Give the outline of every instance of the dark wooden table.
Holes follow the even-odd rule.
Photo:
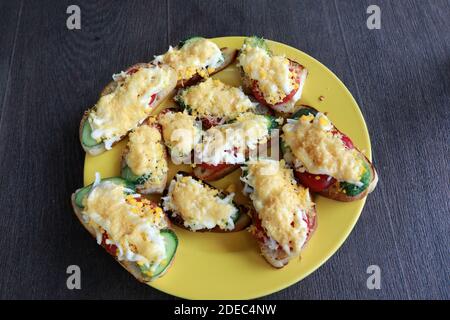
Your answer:
[[[267,297],[271,299],[407,299],[450,298],[449,224],[450,64],[450,4],[449,0],[421,1],[356,0],[352,1],[283,1],[283,5],[270,1],[44,1],[1,1],[0,13],[0,298],[169,299],[173,298],[135,281],[106,255],[85,232],[73,216],[69,201],[70,194],[81,185],[84,154],[79,146],[77,130],[82,111],[95,102],[99,91],[110,79],[111,74],[137,61],[148,61],[155,54],[164,52],[170,44],[192,35],[214,36],[255,34],[279,41],[301,49],[328,66],[348,87],[359,104],[367,122],[372,141],[374,161],[380,173],[379,187],[369,198],[359,222],[341,249],[323,266],[301,282]],[[82,290],[66,289],[66,267],[72,264],[80,265],[82,272]],[[81,30],[68,31],[66,9],[72,3],[81,7]],[[366,8],[373,3],[381,8],[381,30],[368,30]],[[369,290],[366,286],[368,265],[378,265],[381,270],[381,290]]]

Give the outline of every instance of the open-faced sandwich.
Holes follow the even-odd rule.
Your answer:
[[[301,183],[312,191],[332,199],[346,202],[360,199],[372,191],[375,187],[378,179],[374,166],[353,144],[350,138],[341,132],[334,126],[326,115],[311,107],[302,106],[282,128],[282,147],[286,161],[292,164],[295,169],[295,174]]]
[[[210,128],[203,133],[201,144],[196,145],[195,152],[196,165],[194,169],[194,175],[203,180],[210,181],[219,179],[236,169],[248,159],[250,154],[255,154],[261,146],[267,147],[271,134],[271,129],[278,127],[278,120],[271,116],[265,115],[261,115],[248,112],[240,115],[231,123]]]
[[[175,99],[181,108],[202,121],[203,129],[207,129],[214,126],[224,124],[237,118],[241,113],[254,112],[257,104],[249,99],[240,88],[230,86],[219,80],[210,78],[205,81],[193,86],[188,87],[179,91]]]
[[[243,167],[243,172],[241,180],[245,183],[244,192],[250,195],[255,210],[251,212],[252,222],[250,229],[251,234],[256,238],[264,258],[273,266],[277,268],[283,267],[292,259],[298,256],[315,229],[316,225],[316,216],[315,205],[310,196],[309,190],[296,183],[291,169],[285,167],[284,161],[264,160],[258,160]]]
[[[172,109],[164,109],[158,116],[158,122],[162,129],[163,140],[170,152],[171,159],[176,165],[185,162],[192,163],[192,152],[194,148],[201,140],[202,131],[201,128],[201,123],[197,122],[195,117],[190,115],[186,111],[182,112],[179,112]]]
[[[238,59],[238,63],[241,68],[243,86],[246,92],[252,93],[255,98],[261,103],[266,105],[279,112],[290,113],[296,111],[296,102],[300,100],[303,88],[307,75],[307,69],[298,63],[283,56],[273,55],[264,39],[254,36],[246,39],[239,53]]]
[[[178,240],[175,234],[170,228],[170,223],[162,209],[152,202],[135,193],[134,185],[120,178],[110,178],[101,180],[97,177],[93,184],[77,190],[72,196],[72,203],[76,216],[93,237],[97,238],[97,243],[102,246],[127,270],[137,279],[142,282],[149,282],[163,275],[168,269],[173,261],[178,244]]]
[[[183,172],[178,172],[170,183],[167,191],[162,198],[161,206],[173,222],[178,225],[192,231],[203,231],[226,232],[240,231],[249,225],[250,219],[244,206],[237,205],[233,200],[234,194],[232,193],[227,195],[214,187],[203,182]]]
[[[158,64],[165,64],[170,66],[176,70],[178,82],[177,87],[182,87],[194,84],[203,78],[206,78],[222,70],[232,63],[235,59],[237,54],[237,50],[228,48],[219,48],[213,41],[200,37],[192,37],[179,43],[177,47],[170,47],[166,53],[155,57],[153,63]]]
[[[84,150],[92,155],[97,155],[111,148],[113,144],[119,141],[144,121],[150,114],[165,98],[174,93],[177,80],[176,72],[170,67],[166,65],[138,64],[133,66],[126,71],[113,76],[114,81],[109,84],[103,91],[100,98],[94,107],[85,112],[80,124],[79,134],[81,143]]]
[[[134,130],[129,135],[129,141],[123,153],[122,162],[121,176],[125,179],[136,184],[136,188],[138,192],[143,194],[160,193],[164,191],[167,180],[168,168],[168,163],[166,149],[162,141],[161,128],[156,122],[154,118],[150,117],[146,122]]]

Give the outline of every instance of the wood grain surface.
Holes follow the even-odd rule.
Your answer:
[[[0,299],[174,299],[169,296],[135,281],[105,254],[87,234],[72,214],[69,199],[72,192],[81,185],[84,155],[79,145],[77,128],[83,111],[95,102],[99,92],[114,73],[136,62],[147,61],[187,36],[258,35],[294,46],[311,55],[329,67],[350,89],[361,108],[370,132],[375,163],[380,173],[380,182],[375,192],[369,197],[359,222],[341,249],[323,266],[304,280],[280,292],[269,295],[267,299],[449,299],[450,171],[450,2],[445,0],[425,1],[376,1],[381,10],[381,30],[368,30],[366,8],[374,1],[359,0],[283,1],[283,6],[274,1],[173,1],[76,1],[81,9],[81,30],[69,31],[66,27],[68,1],[0,1],[0,212]],[[68,290],[66,286],[66,267],[72,264],[80,265],[82,272],[82,290]],[[381,290],[368,290],[366,284],[368,265],[378,265],[381,269]]]

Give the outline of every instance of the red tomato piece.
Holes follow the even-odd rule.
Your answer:
[[[338,130],[336,129],[331,132],[335,135],[338,134],[341,136],[341,139],[345,146],[349,149],[353,149],[354,147],[352,140],[347,136]]]
[[[208,129],[212,127],[216,126],[223,123],[222,119],[221,119],[217,117],[209,117],[207,118],[203,118],[202,121],[202,125],[204,129]]]
[[[271,106],[271,104],[268,104],[265,100],[263,94],[260,90],[258,86],[258,84],[256,80],[255,79],[252,83],[252,92],[254,96],[260,103]],[[283,98],[283,100],[273,105],[277,105],[285,103],[289,101],[295,95],[298,90],[299,86],[298,88],[294,89],[287,95]],[[295,73],[295,79],[296,83],[300,84],[300,78],[298,73]],[[291,73],[296,71],[292,68],[290,68]]]
[[[354,146],[351,140],[348,136],[344,135],[342,135],[341,139],[346,147],[349,149],[353,149],[354,147]]]
[[[319,192],[324,190],[334,183],[335,179],[327,175],[319,175],[311,174],[307,172],[303,172],[295,171],[296,176],[304,186],[308,188],[313,192]]]
[[[107,252],[113,256],[116,256],[117,254],[117,246],[116,246],[112,244],[107,244],[106,241],[108,238],[108,236],[106,232],[105,231],[102,235],[102,245],[106,250]]]
[[[224,163],[220,163],[216,165],[208,164],[206,163],[202,163],[198,165],[204,169],[218,171],[223,169],[229,166],[230,166],[230,164]]]
[[[150,99],[149,105],[150,105],[155,101],[156,95],[157,94],[153,94]]]

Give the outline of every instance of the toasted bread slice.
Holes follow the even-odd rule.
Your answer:
[[[253,208],[250,213],[252,224],[249,230],[256,240],[263,256],[274,268],[282,268],[293,258],[298,257],[315,230],[317,226],[316,209],[309,190],[296,183],[293,176],[293,170],[286,166],[283,161],[276,161],[268,159],[261,159],[256,161],[250,161],[246,166],[242,167],[242,174],[241,179],[245,185],[243,191],[253,201]]]
[[[123,261],[119,261],[116,256],[110,254],[121,266],[135,277],[139,281],[146,284],[157,279],[161,277],[169,270],[173,263],[175,259],[175,254],[178,243],[178,240],[175,234],[170,227],[170,222],[166,217],[167,221],[168,229],[163,230],[170,233],[173,238],[175,242],[175,251],[162,271],[155,275],[151,277],[144,275],[139,267],[136,262],[121,260]],[[94,239],[96,239],[96,232],[94,228],[84,221],[82,214],[82,207],[79,206],[77,198],[77,193],[82,190],[92,186],[91,184],[90,186],[78,189],[71,196],[71,203],[75,214],[79,221]],[[106,248],[102,241],[102,247]],[[119,178],[109,178],[112,179],[121,179]]]
[[[355,195],[351,195],[345,192],[340,182],[335,180],[330,186],[323,190],[317,193],[323,196],[335,200],[345,202],[349,202],[358,200],[363,198],[375,189],[378,181],[378,176],[374,166],[370,160],[357,148],[351,143],[353,148],[357,151],[365,163],[366,167],[369,168],[369,172],[370,176],[368,180],[369,182],[366,188],[361,192]],[[319,111],[311,106],[303,105],[292,115],[292,118],[297,119],[303,115],[311,114],[315,116]],[[298,175],[302,173],[296,171],[296,175],[297,179],[302,182]],[[340,132],[333,124],[333,131]]]
[[[285,102],[279,103],[273,105],[268,103],[261,97],[258,99],[257,97],[258,102],[269,107],[275,111],[282,113],[293,113],[297,111],[299,107],[296,104],[301,98],[305,82],[308,74],[308,70],[302,65],[294,61],[289,59],[290,64],[292,69],[296,71],[297,76],[300,80],[299,87],[293,96],[289,100]],[[241,73],[244,93],[256,96],[253,89],[253,81],[245,74],[241,67]]]
[[[258,84],[258,80],[249,77],[244,70],[243,66],[240,67],[244,91],[248,94],[252,94],[256,100],[278,112],[285,113],[292,113],[297,109],[296,104],[300,99],[302,94],[303,89],[308,73],[307,69],[304,66],[297,62],[287,58],[289,62],[289,69],[295,76],[295,81],[298,85],[298,88],[293,87],[292,91],[283,98],[280,96],[276,102],[277,97],[273,97],[269,103],[260,89]],[[263,50],[270,58],[273,54],[269,47],[265,39],[256,36],[252,36],[245,39],[242,47],[239,52],[238,59],[241,64],[240,56],[245,54],[247,48],[258,48]],[[248,61],[244,63],[254,63]]]
[[[186,172],[178,172],[162,196],[160,205],[166,213],[172,222],[180,227],[188,230],[193,231],[226,232],[235,232],[240,231],[246,228],[250,223],[249,208],[241,205],[236,204],[233,200],[229,203],[237,209],[235,216],[232,219],[235,227],[231,230],[220,228],[219,224],[209,229],[206,227],[198,228],[194,230],[188,226],[183,217],[181,213],[174,210],[170,208],[172,182],[176,183],[177,179],[177,175],[185,177],[190,177],[196,181],[200,183],[206,187],[213,190],[218,190],[217,197],[224,199],[228,196],[225,192],[221,191],[205,182],[198,179],[190,174]],[[195,199],[191,200],[195,202]]]
[[[179,42],[177,46],[168,48],[170,49],[163,54],[156,56],[151,63],[156,64],[168,64],[177,71],[177,88],[181,88],[192,85],[203,79],[208,77],[228,67],[235,59],[237,55],[237,50],[225,47],[221,48],[206,38],[195,36]],[[195,62],[187,65],[185,59],[195,61]],[[221,55],[216,55],[220,49]],[[184,50],[187,46],[190,49]],[[202,50],[206,51],[200,52]]]
[[[81,145],[86,152],[94,156],[98,155],[106,151],[105,142],[96,143],[92,143],[92,138],[90,135],[92,130],[88,120],[89,115],[93,108],[85,111],[85,112],[81,120],[79,128],[79,137]],[[156,109],[161,102],[162,102],[167,98],[174,95],[176,91],[175,89],[176,85],[176,75],[174,72],[169,83],[163,90],[156,94],[155,100],[152,103],[152,110]],[[115,79],[106,86],[101,92],[100,97],[110,94],[116,89],[119,83],[124,77],[120,74],[114,77]],[[132,73],[140,68],[150,67],[154,67],[153,65],[144,63],[138,63],[128,68],[126,71]],[[119,139],[111,145],[113,145],[120,141],[128,135],[129,131],[117,138]],[[136,126],[140,125],[144,121],[151,115],[148,113],[147,117],[139,121]],[[85,142],[89,140],[89,143]]]
[[[129,141],[123,152],[122,156],[121,167],[121,176],[125,179],[129,181],[134,183],[138,192],[142,194],[146,194],[161,193],[164,191],[167,181],[168,175],[168,171],[161,170],[160,172],[148,172],[148,175],[137,176],[133,171],[127,164],[127,156],[132,146],[130,141]],[[167,168],[168,157],[167,156],[167,151],[165,147],[161,137],[161,141],[153,143],[160,144],[160,148],[156,148],[161,150],[161,161],[166,163],[160,163],[160,166]],[[161,127],[156,123],[147,119],[139,128],[146,126],[154,127],[156,129],[161,133]],[[156,174],[160,174],[160,178],[155,181],[151,178]],[[153,162],[152,159],[147,159],[145,160]],[[158,165],[158,169],[160,169]]]
[[[222,63],[220,67],[216,68],[214,71],[209,73],[209,77],[223,70],[228,67],[228,66],[234,62],[237,56],[238,51],[239,50],[226,47],[220,49],[224,58],[224,62]],[[177,89],[186,87],[194,85],[203,79],[205,79],[199,74],[197,73],[189,79],[187,80],[179,80],[177,83]]]
[[[272,248],[268,245],[269,237],[265,231],[261,226],[261,222],[256,212],[253,208],[250,212],[250,215],[252,219],[252,225],[250,228],[251,233],[257,241],[259,247],[262,255],[269,264],[276,268],[281,268],[287,265],[293,257],[289,255],[283,250],[279,247],[275,249]],[[316,210],[315,207],[313,209],[307,212],[308,218],[308,235],[302,249],[303,250],[316,229],[318,224],[317,219]]]

